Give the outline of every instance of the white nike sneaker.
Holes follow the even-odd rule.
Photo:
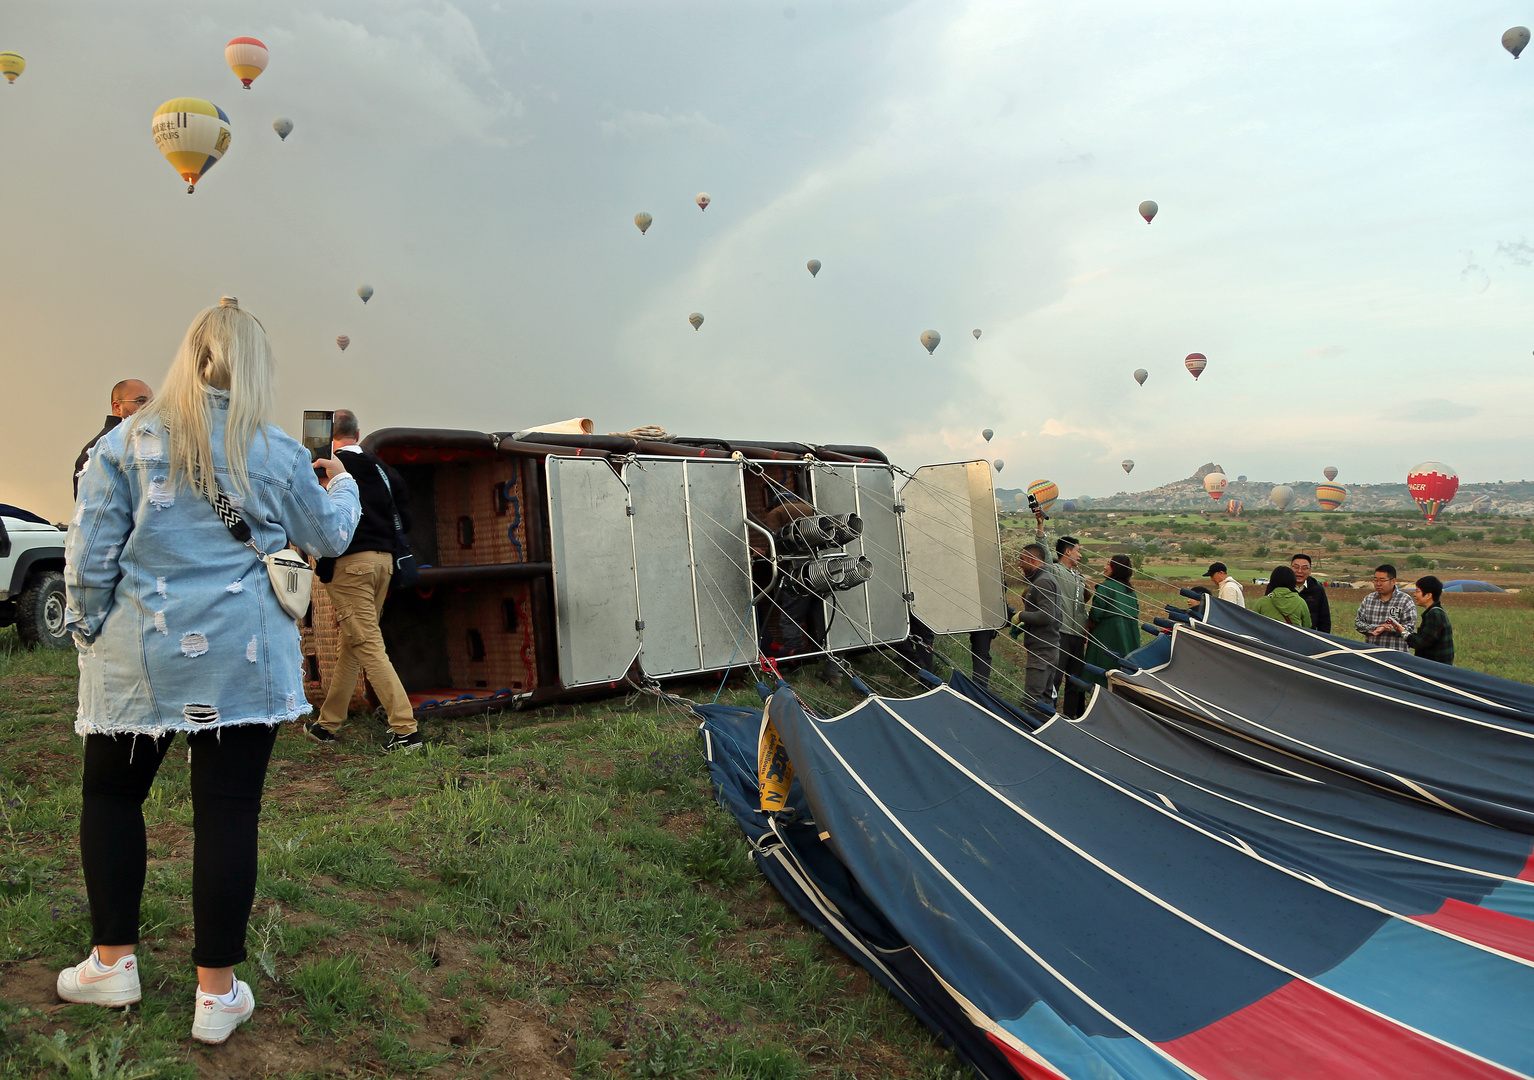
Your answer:
[[[104,971],[96,965],[94,948],[90,955],[82,962],[59,973],[56,984],[57,995],[66,1002],[97,1004],[109,1007],[122,1007],[139,1002],[141,998],[141,987],[136,955],[129,954]]]
[[[235,1004],[226,1006],[217,994],[204,992],[199,988],[195,1001],[192,1037],[201,1042],[212,1044],[221,1044],[227,1040],[238,1025],[249,1019],[256,1007],[249,985],[237,979],[234,984],[237,991]]]

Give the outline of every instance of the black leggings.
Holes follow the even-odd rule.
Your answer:
[[[192,901],[195,927],[193,960],[199,967],[228,968],[246,960],[245,936],[256,885],[258,825],[265,774],[277,732],[276,725],[251,724],[188,734],[194,829]],[[175,734],[160,736],[91,734],[86,737],[82,791],[81,856],[93,926],[93,945],[120,946],[138,944],[140,908],[146,870],[147,848],[142,804]]]

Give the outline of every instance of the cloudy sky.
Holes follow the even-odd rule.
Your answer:
[[[0,340],[3,344],[0,498],[66,518],[71,460],[105,415],[110,383],[130,375],[157,383],[194,312],[232,292],[268,326],[282,371],[281,422],[295,432],[303,408],[354,407],[367,427],[414,425],[503,430],[584,414],[606,432],[653,424],[687,434],[876,443],[906,465],[982,454],[1007,460],[1002,486],[1050,476],[1071,496],[1153,487],[1213,460],[1256,479],[1307,480],[1336,463],[1343,482],[1399,481],[1418,460],[1443,459],[1474,481],[1529,476],[1534,293],[1534,51],[1517,63],[1498,44],[1504,28],[1534,22],[1528,3],[1024,3],[1019,0],[529,3],[52,0],[0,10],[0,47],[26,56],[27,73],[0,93]],[[151,141],[154,108],[177,95],[210,98],[232,117],[232,148],[190,195]],[[247,93],[223,63],[223,43],[240,34],[266,41],[272,65]],[[1211,358],[1198,383],[1181,366],[1191,350]],[[1149,228],[1135,214],[1142,198],[1162,207]],[[296,124],[285,144],[270,129],[279,114]],[[931,357],[917,340],[930,327],[943,336]],[[655,216],[647,236],[631,223],[641,209]],[[366,281],[378,292],[365,308],[354,293]]]

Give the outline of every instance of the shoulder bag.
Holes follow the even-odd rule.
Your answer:
[[[255,551],[266,566],[271,584],[281,608],[295,620],[301,619],[309,608],[314,572],[307,560],[288,548],[269,554],[263,552],[254,542],[251,530],[220,485],[215,480],[213,494],[209,500],[225,525],[236,540]]]
[[[394,530],[394,571],[391,582],[391,588],[408,588],[416,584],[419,578],[419,567],[411,550],[400,517],[391,484],[385,470],[381,464],[374,464],[390,496],[390,508],[393,518]]]

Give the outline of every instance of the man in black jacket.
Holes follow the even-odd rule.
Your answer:
[[[1307,604],[1311,616],[1312,628],[1323,633],[1331,634],[1331,620],[1328,597],[1324,586],[1311,577],[1311,557],[1304,553],[1297,553],[1291,557],[1290,565],[1295,572],[1299,585],[1298,594]]]
[[[126,418],[131,417],[154,397],[151,388],[144,382],[134,379],[126,379],[113,386],[111,393],[111,412],[106,418],[103,428],[87,443],[78,456],[74,466],[73,481],[74,493],[78,496],[78,481],[88,462],[90,452],[97,442]]]
[[[362,513],[350,545],[332,565],[321,559],[320,575],[336,613],[340,631],[339,654],[318,719],[306,727],[309,737],[322,744],[333,743],[346,717],[359,672],[363,671],[385,710],[393,733],[384,748],[386,752],[413,751],[423,744],[409,698],[387,655],[378,621],[391,584],[399,531],[412,528],[408,489],[397,471],[357,445],[360,431],[355,413],[338,409],[334,414],[333,439],[334,455],[358,482]]]

